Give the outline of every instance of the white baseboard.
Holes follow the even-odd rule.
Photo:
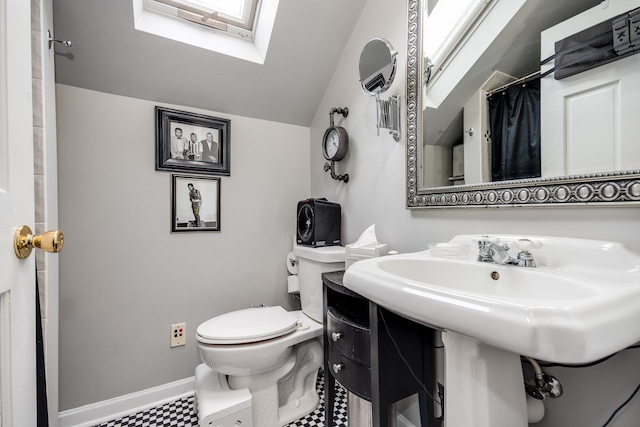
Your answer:
[[[60,412],[58,416],[59,420],[59,427],[87,427],[91,426],[146,410],[194,394],[195,388],[195,376],[185,379],[107,400]]]

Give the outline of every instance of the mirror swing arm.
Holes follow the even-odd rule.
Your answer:
[[[523,179],[509,182],[493,182],[442,187],[425,187],[423,183],[423,99],[423,84],[428,80],[430,68],[423,55],[422,36],[424,0],[407,0],[408,12],[406,95],[407,116],[406,131],[406,208],[497,207],[536,206],[599,206],[640,204],[640,170],[606,172],[559,177]]]
[[[400,122],[400,104],[400,96],[396,95],[392,95],[388,100],[380,99],[379,93],[376,93],[376,106],[377,120],[376,129],[378,137],[380,133],[380,128],[388,129],[393,138],[396,142],[400,140],[401,125]]]

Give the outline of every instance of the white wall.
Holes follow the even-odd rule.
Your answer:
[[[348,243],[355,241],[363,230],[375,223],[379,240],[390,244],[391,248],[404,252],[426,249],[428,243],[446,241],[456,234],[476,233],[520,233],[593,238],[624,242],[630,249],[640,252],[640,207],[457,209],[405,210],[405,140],[395,143],[389,134],[375,135],[375,100],[362,94],[358,80],[358,61],[361,50],[369,39],[376,37],[387,38],[399,53],[397,79],[385,95],[400,94],[405,100],[406,56],[406,4],[402,2],[395,6],[384,0],[369,0],[336,68],[335,74],[311,126],[311,192],[314,197],[324,196],[343,205],[343,242]],[[565,395],[558,400],[546,399],[547,417],[539,426],[550,427],[602,425],[619,404],[628,397],[640,381],[640,350],[630,350],[595,368],[583,369],[556,368],[551,370],[565,385]],[[331,107],[349,107],[348,118],[337,122],[350,132],[350,153],[337,165],[338,173],[348,172],[351,180],[346,184],[333,180],[323,170],[324,159],[321,152],[321,137],[328,124],[328,112]],[[636,398],[616,419],[616,427],[635,427],[640,416],[640,398]]]
[[[292,249],[297,201],[309,197],[309,128],[283,124],[172,105],[163,106],[224,118],[231,120],[231,176],[221,178],[221,232],[170,233],[170,197],[171,173],[155,171],[155,131],[153,102],[113,95],[57,84],[58,169],[59,173],[59,224],[65,235],[65,250],[60,255],[60,407],[62,411],[191,377],[198,362],[195,335],[197,326],[206,319],[227,311],[262,303],[293,308],[286,291],[286,255]],[[187,322],[187,347],[169,348],[169,325],[179,322]]]

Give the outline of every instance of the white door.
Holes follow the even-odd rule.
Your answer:
[[[640,121],[637,114],[640,109],[640,55],[633,55],[557,81],[551,75],[541,80],[542,177],[551,177],[600,172],[622,171],[640,168],[640,146],[637,142],[640,131]],[[639,7],[640,0],[619,0],[596,6],[543,32],[541,58],[546,58],[554,54],[554,42]],[[542,73],[552,66],[553,62],[541,68]]]
[[[35,313],[35,256],[19,260],[15,254],[13,246],[14,233],[17,227],[24,224],[34,228],[34,192],[32,118],[30,0],[0,0],[0,427],[36,426]]]

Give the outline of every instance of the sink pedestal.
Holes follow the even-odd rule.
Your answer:
[[[514,353],[485,344],[474,339],[454,332],[442,332],[442,339],[445,349],[445,427],[527,427],[527,405],[520,356]]]

